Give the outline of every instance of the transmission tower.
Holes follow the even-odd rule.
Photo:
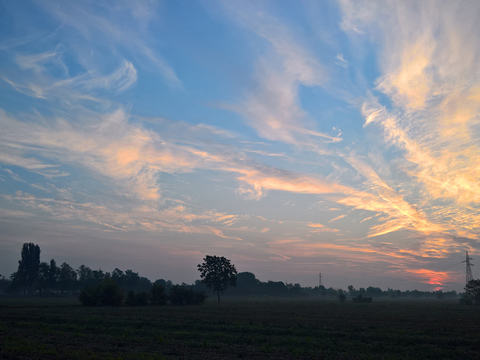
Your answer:
[[[466,283],[467,285],[469,281],[473,280],[473,277],[471,267],[475,264],[471,264],[469,261],[473,259],[468,255],[468,251],[466,251],[466,260],[461,263],[466,263]]]
[[[323,286],[322,285],[322,275],[320,271],[319,276],[319,287]]]

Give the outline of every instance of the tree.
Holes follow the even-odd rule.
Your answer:
[[[480,279],[475,280],[473,279],[466,284],[465,289],[467,295],[471,298],[477,300],[475,301],[480,301]]]
[[[165,287],[158,282],[154,283],[150,290],[150,296],[152,304],[153,305],[166,305],[168,297],[167,293],[166,292]]]
[[[75,270],[68,264],[65,261],[60,267],[59,271],[58,272],[58,283],[60,290],[64,293],[68,293],[73,291],[74,289],[77,278],[77,274]]]
[[[30,292],[38,277],[39,272],[40,258],[40,250],[39,246],[32,243],[24,243],[21,252],[21,260],[18,261],[19,265],[16,274],[16,278],[18,282],[20,287],[23,288],[24,294],[28,291]]]
[[[41,262],[39,265],[39,272],[37,280],[37,287],[39,291],[39,294],[42,295],[43,290],[47,289],[48,287],[48,282],[49,264],[45,262]]]
[[[224,257],[212,256],[206,255],[202,264],[198,264],[197,266],[200,273],[201,281],[207,285],[211,289],[217,293],[218,303],[220,303],[220,293],[227,289],[230,286],[236,286],[236,279],[237,271],[234,265],[229,260]]]
[[[78,280],[78,285],[79,289],[83,289],[87,284],[91,283],[93,278],[93,274],[92,270],[88,267],[82,264],[76,271]]]
[[[124,298],[123,292],[118,285],[113,279],[109,278],[104,278],[99,285],[88,285],[80,292],[79,297],[80,302],[85,306],[120,306]]]
[[[56,263],[54,259],[51,259],[50,262],[48,277],[48,284],[47,284],[50,291],[52,291],[54,290],[56,286],[58,269],[56,265]]]

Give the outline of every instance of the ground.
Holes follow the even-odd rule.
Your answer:
[[[263,298],[235,299],[225,298],[219,307],[212,299],[202,306],[186,306],[95,308],[82,307],[76,299],[24,299],[0,298],[0,359],[231,359],[235,358],[256,359],[456,359],[477,358],[480,350],[480,307],[460,305],[458,301],[438,300],[375,300],[370,304],[353,304],[349,298],[346,303],[339,303],[337,299],[310,299],[294,300]]]

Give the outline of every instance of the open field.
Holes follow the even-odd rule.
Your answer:
[[[339,303],[336,299],[325,300],[227,299],[218,307],[211,298],[204,306],[92,308],[81,307],[75,299],[16,299],[0,298],[0,359],[225,359],[229,358],[262,359],[296,358],[337,359],[476,359],[480,351],[480,306],[460,306],[458,302],[435,300],[375,300],[370,304]]]

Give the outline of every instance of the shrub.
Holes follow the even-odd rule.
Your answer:
[[[124,296],[117,283],[111,279],[107,278],[102,281],[102,283],[96,286],[93,285],[85,287],[79,294],[79,301],[85,306],[118,306],[122,303]]]
[[[372,302],[372,298],[370,297],[363,297],[361,294],[356,297],[352,298],[352,301],[356,303],[370,303]]]
[[[168,296],[166,292],[165,287],[159,284],[156,283],[151,287],[150,292],[150,298],[152,305],[166,305],[168,297]]]
[[[203,304],[207,297],[203,291],[197,292],[196,293],[193,289],[189,289],[183,286],[175,285],[170,290],[169,299],[172,305],[194,305]]]
[[[148,292],[144,291],[143,292],[139,292],[135,294],[135,306],[147,306],[148,304],[148,300],[149,296]]]
[[[101,304],[107,306],[117,306],[121,305],[124,297],[123,292],[119,287],[117,283],[113,279],[107,278],[102,281],[100,285],[101,289]]]
[[[97,286],[93,285],[89,285],[91,286],[87,286],[83,289],[81,291],[79,295],[79,301],[85,306],[99,306],[100,304],[100,297],[101,299],[100,290],[100,285]]]
[[[134,293],[131,289],[127,294],[126,301],[125,299],[125,304],[129,306],[144,306],[148,305],[148,300],[149,294],[146,292],[142,292]]]
[[[125,300],[125,304],[129,306],[134,306],[135,304],[135,293],[131,290],[130,289],[127,293],[126,299]]]
[[[203,304],[208,297],[205,293],[204,291],[196,291],[195,293],[195,297],[194,304],[199,305]]]

